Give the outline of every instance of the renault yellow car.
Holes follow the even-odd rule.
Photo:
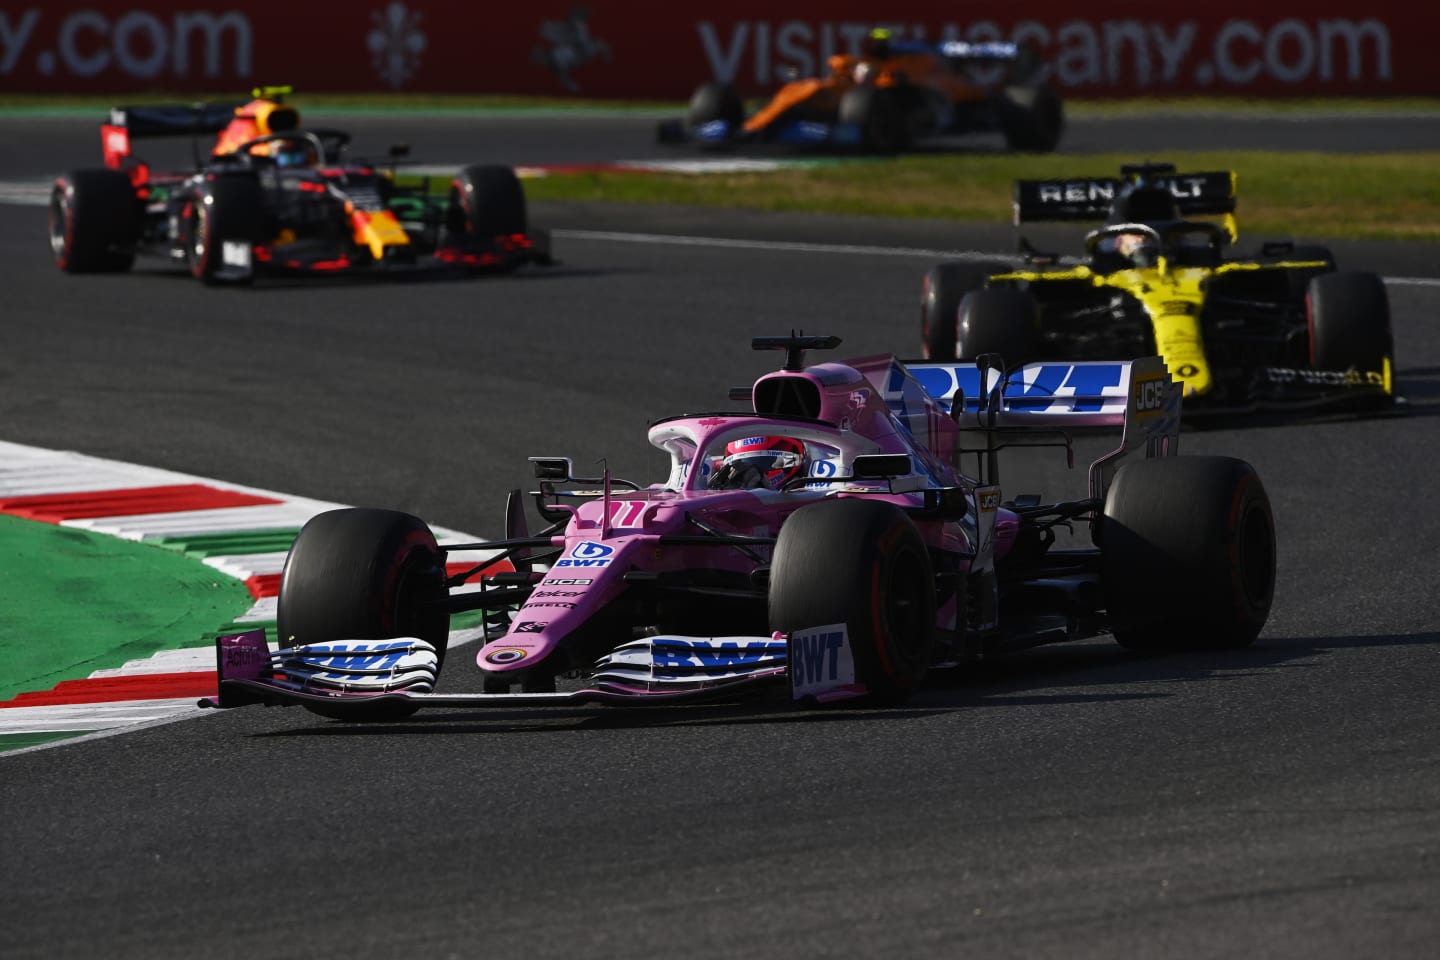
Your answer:
[[[924,278],[921,299],[923,354],[932,360],[969,359],[995,352],[1009,365],[1039,360],[1160,355],[1182,389],[1187,413],[1333,404],[1337,402],[1394,403],[1393,344],[1388,300],[1382,279],[1370,272],[1339,272],[1330,249],[1285,241],[1264,243],[1255,254],[1237,254],[1236,175],[1232,170],[1180,174],[1170,163],[1123,165],[1120,176],[1016,181],[1014,189],[1015,226],[1037,221],[1105,221],[1085,237],[1083,255],[1067,263],[1019,239],[1025,263],[1018,269],[999,263],[947,263],[934,266]]]

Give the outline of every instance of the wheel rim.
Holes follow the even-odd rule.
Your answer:
[[[50,205],[49,218],[50,243],[53,255],[59,260],[64,261],[69,231],[69,216],[68,205],[62,192],[57,191],[52,197]]]
[[[890,665],[895,676],[902,676],[905,670],[924,648],[924,638],[933,624],[927,623],[927,606],[925,602],[925,591],[931,587],[926,581],[923,565],[919,557],[907,550],[897,557],[889,572],[885,585],[885,592],[892,600],[883,607],[884,635],[894,641],[888,652],[896,661]]]
[[[1275,555],[1273,535],[1266,515],[1259,503],[1252,501],[1243,509],[1239,534],[1237,538],[1238,549],[1237,566],[1241,588],[1248,608],[1253,609],[1263,607],[1273,588],[1272,584]]]

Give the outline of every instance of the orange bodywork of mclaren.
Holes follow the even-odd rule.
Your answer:
[[[838,111],[844,92],[862,82],[881,87],[915,86],[938,93],[951,103],[982,102],[990,96],[990,91],[957,71],[947,59],[935,53],[909,53],[878,59],[839,54],[829,58],[829,73],[826,77],[797,79],[782,86],[768,103],[745,121],[744,130],[757,134],[801,103],[818,112]]]

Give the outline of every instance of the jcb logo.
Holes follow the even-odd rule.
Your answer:
[[[1152,377],[1136,381],[1133,386],[1134,394],[1134,407],[1138,416],[1154,415],[1164,408],[1166,396],[1166,383],[1164,378]]]
[[[979,491],[978,496],[980,511],[984,513],[994,512],[999,507],[1001,500],[1001,494],[999,488],[991,488],[993,489]]]

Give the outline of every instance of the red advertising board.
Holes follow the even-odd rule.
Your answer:
[[[681,99],[711,77],[732,82],[745,94],[759,94],[776,86],[786,70],[821,71],[831,53],[854,52],[872,27],[887,26],[900,36],[968,40],[1025,39],[1043,49],[1056,84],[1066,95],[1359,96],[1440,95],[1440,60],[1432,48],[1440,15],[1431,4],[1411,0],[1250,2],[1217,0],[1195,5],[1119,3],[1088,9],[1058,2],[1001,3],[861,2],[854,0],[777,4],[760,0],[730,0],[714,7],[652,0],[483,4],[468,0],[357,0],[345,4],[288,0],[0,0],[0,92],[242,92],[255,84],[292,83],[302,92],[504,93]]]

